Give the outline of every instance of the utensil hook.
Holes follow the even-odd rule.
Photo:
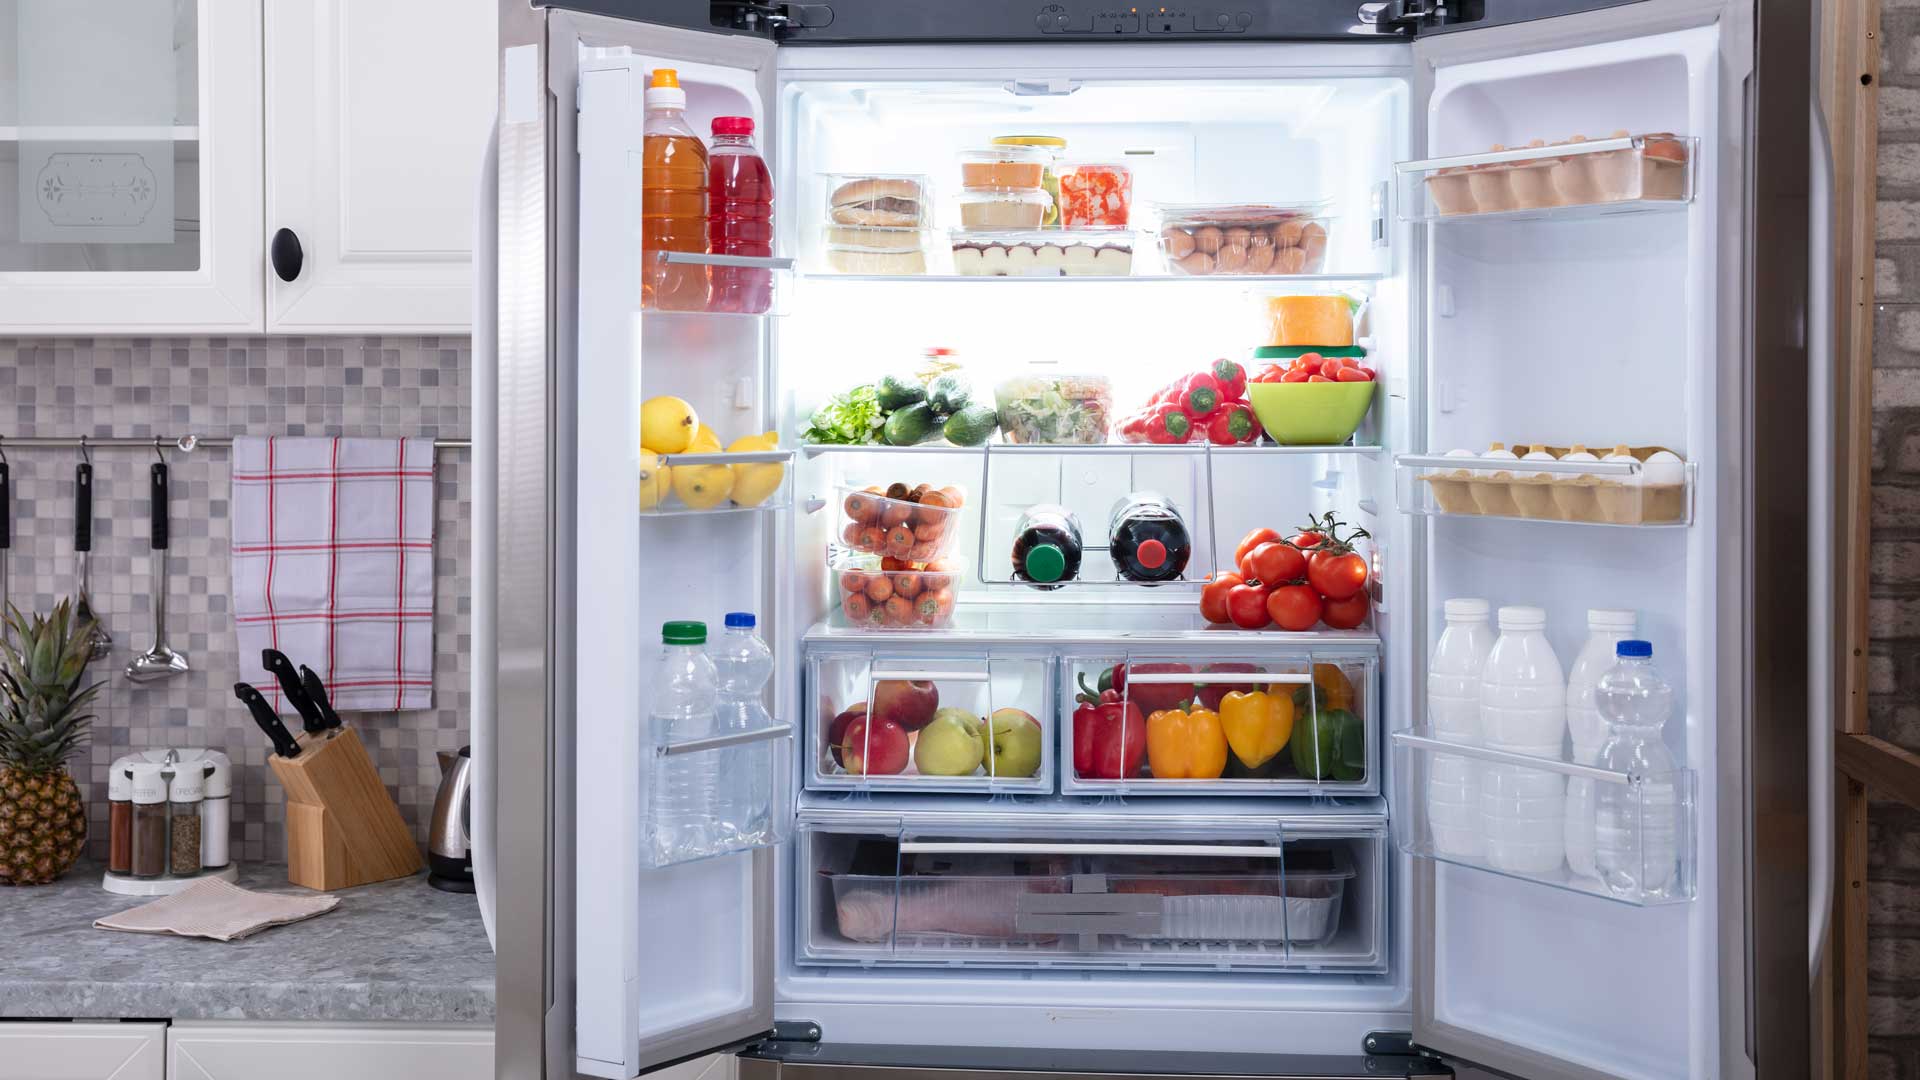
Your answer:
[[[5,453],[4,446],[4,435],[0,435],[0,466],[8,465],[10,464]]]
[[[153,449],[158,463],[162,465],[166,465],[166,460],[163,450],[163,440],[157,437],[153,441]]]
[[[84,463],[90,466],[92,463],[89,445],[86,437],[84,434],[78,437],[78,447]]]

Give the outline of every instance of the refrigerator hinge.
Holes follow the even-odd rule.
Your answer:
[[[819,1023],[805,1020],[791,1021],[782,1021],[776,1020],[771,1035],[766,1042],[819,1043],[823,1038],[823,1029]]]
[[[1455,1076],[1451,1065],[1438,1056],[1414,1043],[1410,1033],[1398,1031],[1376,1031],[1367,1033],[1363,1040],[1363,1048],[1368,1056],[1388,1056],[1417,1059],[1421,1064],[1419,1070],[1406,1073],[1408,1077],[1431,1078],[1442,1078]]]
[[[1433,26],[1460,20],[1463,16],[1459,9],[1464,6],[1464,0],[1381,0],[1381,2],[1366,2],[1359,5],[1357,15],[1359,21],[1383,32],[1398,32],[1414,36],[1422,26]]]
[[[831,25],[834,19],[834,11],[831,5],[822,3],[781,2],[777,0],[711,0],[711,21],[713,25],[761,35],[779,41],[797,29],[817,29]]]

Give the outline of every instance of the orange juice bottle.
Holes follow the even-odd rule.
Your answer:
[[[660,261],[657,253],[669,251],[707,253],[707,149],[685,118],[686,96],[673,69],[654,69],[645,97],[642,229],[642,307],[686,311],[706,310],[708,300],[708,267],[670,264]]]

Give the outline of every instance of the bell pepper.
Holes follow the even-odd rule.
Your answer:
[[[1243,399],[1247,378],[1247,373],[1243,365],[1234,360],[1222,358],[1213,361],[1209,371],[1219,387],[1222,401],[1230,401]]]
[[[1111,685],[1113,689],[1147,712],[1180,707],[1194,696],[1194,684],[1190,682],[1141,684],[1128,691],[1129,672],[1136,674],[1165,673],[1190,673],[1193,669],[1185,663],[1168,663],[1122,664],[1114,666]]]
[[[1190,418],[1197,422],[1202,421],[1211,416],[1223,400],[1219,384],[1209,372],[1200,372],[1187,376],[1181,385],[1177,401]]]
[[[1078,681],[1082,692],[1075,698],[1079,703],[1072,715],[1074,774],[1081,779],[1124,779],[1138,774],[1147,746],[1146,721],[1138,705],[1120,700],[1120,692],[1110,687],[1097,691],[1088,686],[1083,672]]]
[[[1217,779],[1225,769],[1228,745],[1219,714],[1205,708],[1195,708],[1191,712],[1175,709],[1156,711],[1147,717],[1147,754],[1149,767],[1155,779]]]
[[[1197,701],[1206,708],[1219,710],[1225,697],[1240,684],[1226,683],[1208,683],[1196,681]],[[1252,673],[1260,670],[1255,664],[1245,662],[1224,661],[1206,664],[1201,667],[1199,674],[1226,673]],[[1235,584],[1241,583],[1236,579]]]
[[[1320,710],[1354,710],[1355,691],[1351,681],[1338,665],[1330,663],[1314,663],[1312,669],[1312,684],[1298,688],[1293,695],[1296,708],[1303,713],[1312,711],[1316,704]]]
[[[1288,746],[1294,727],[1294,705],[1289,695],[1254,691],[1227,693],[1221,701],[1219,716],[1226,740],[1237,760],[1249,769],[1258,769]]]
[[[1250,407],[1245,402],[1229,402],[1223,403],[1206,423],[1207,440],[1215,445],[1233,445],[1251,442],[1258,434],[1258,423]]]
[[[1365,730],[1359,718],[1344,709],[1332,709],[1302,715],[1290,741],[1291,754],[1295,767],[1301,775],[1314,780],[1358,781],[1365,778]]]
[[[1165,403],[1151,407],[1146,428],[1147,441],[1156,444],[1174,444],[1187,442],[1193,431],[1193,422],[1189,414],[1177,404]]]

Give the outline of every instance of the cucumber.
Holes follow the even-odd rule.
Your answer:
[[[925,400],[927,396],[927,390],[917,382],[892,375],[888,375],[881,378],[875,385],[877,403],[883,411],[890,412],[902,409]]]
[[[895,446],[912,446],[931,438],[937,430],[937,424],[931,409],[925,402],[918,402],[895,411],[884,424],[881,435],[883,443]]]
[[[971,403],[970,390],[965,380],[953,375],[940,375],[930,382],[926,389],[927,399],[936,414],[942,417],[957,414]]]
[[[990,438],[997,426],[997,415],[995,409],[982,405],[965,405],[945,421],[943,433],[947,440],[955,445],[969,447],[982,445]]]

